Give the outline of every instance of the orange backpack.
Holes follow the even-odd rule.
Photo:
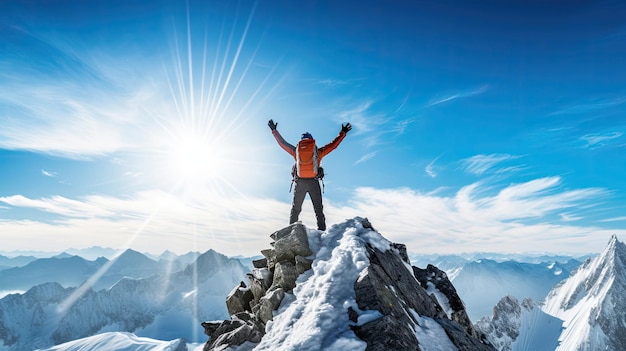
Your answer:
[[[293,172],[294,177],[305,178],[318,178],[321,172],[319,166],[317,148],[314,139],[310,138],[300,140],[296,147],[296,163],[294,166]]]

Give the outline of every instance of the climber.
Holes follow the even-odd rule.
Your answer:
[[[306,195],[308,192],[312,202],[316,217],[318,230],[326,231],[326,226],[325,217],[323,212],[322,193],[319,180],[323,178],[324,173],[321,164],[322,158],[338,147],[347,134],[352,129],[350,123],[343,124],[339,135],[332,141],[326,145],[318,148],[312,135],[307,132],[303,133],[300,142],[295,146],[287,142],[280,134],[277,129],[277,124],[270,118],[268,125],[272,133],[279,145],[295,159],[295,163],[292,170],[293,181],[295,185],[289,223],[291,224],[297,222]]]

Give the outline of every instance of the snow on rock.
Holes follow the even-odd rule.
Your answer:
[[[613,236],[602,254],[592,259],[586,260],[572,276],[553,289],[549,294],[542,309],[547,313],[563,320],[564,329],[559,338],[560,344],[555,350],[626,350],[626,245]]]
[[[156,275],[141,279],[122,279],[106,290],[64,288],[57,283],[47,283],[33,287],[23,294],[12,294],[0,299],[0,351],[20,351],[46,347],[105,332],[132,332],[136,335],[167,340],[182,338],[191,342],[200,342],[205,340],[198,316],[205,318],[226,318],[228,313],[223,303],[230,285],[237,281],[248,270],[237,260],[228,258],[209,250],[197,258],[195,262],[183,270],[165,275]]]
[[[235,288],[229,299],[240,299],[230,306],[249,306],[250,310],[237,308],[231,311],[231,320],[202,323],[209,338],[205,350],[281,350],[285,351],[328,350],[454,350],[495,350],[469,322],[460,299],[450,294],[453,288],[442,291],[437,279],[445,280],[452,287],[444,272],[436,279],[419,281],[416,274],[420,270],[410,266],[405,245],[391,243],[376,231],[366,219],[357,217],[337,225],[324,232],[306,229],[308,244],[299,239],[306,228],[298,222],[271,235],[275,241],[283,240],[291,245],[273,243],[274,249],[262,251],[266,259],[255,262],[255,269],[266,269],[273,273],[273,283],[266,283],[257,278],[255,273],[248,274],[252,296],[240,293]],[[307,252],[308,248],[310,255],[301,259],[311,260],[309,269],[283,276],[300,256],[295,252]],[[454,301],[456,309],[448,305],[447,310],[454,312],[463,311],[467,323],[461,323],[447,314],[438,302],[435,293],[443,301]],[[281,299],[269,314],[263,309],[273,304],[262,302],[275,295],[274,291],[281,291]],[[284,253],[283,250],[291,250],[294,254]],[[430,293],[426,290],[430,281]],[[277,257],[287,258],[281,262]]]
[[[543,312],[537,304],[530,299],[526,299],[520,304],[514,296],[504,296],[494,308],[492,316],[485,317],[476,323],[476,328],[482,331],[490,342],[500,351],[554,351],[558,344],[558,339],[562,326],[562,321]]]

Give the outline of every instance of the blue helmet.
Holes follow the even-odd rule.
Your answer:
[[[312,135],[308,132],[304,132],[306,133],[303,133],[301,139],[313,139]]]

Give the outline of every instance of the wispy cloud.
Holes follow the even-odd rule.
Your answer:
[[[358,188],[350,207],[341,208],[341,213],[345,218],[349,213],[368,216],[377,229],[390,235],[391,240],[407,243],[409,250],[436,253],[443,251],[454,252],[465,252],[491,250],[506,251],[538,251],[537,243],[542,243],[542,247],[550,247],[554,250],[579,252],[583,250],[601,250],[612,232],[599,228],[576,226],[566,226],[552,221],[553,216],[568,210],[569,219],[582,219],[575,210],[582,205],[607,196],[607,191],[597,188],[589,188],[568,190],[560,186],[560,177],[547,177],[509,186],[490,196],[482,196],[481,183],[468,184],[451,196],[438,196],[434,194],[423,194],[407,188],[389,189]],[[626,235],[626,230],[620,230],[621,235]]]
[[[2,249],[11,251],[11,247],[34,248],[39,242],[44,250],[63,250],[71,247],[100,245],[121,247],[139,231],[131,246],[142,250],[158,253],[168,248],[175,248],[184,252],[198,250],[198,247],[211,248],[229,254],[258,255],[260,249],[267,245],[267,235],[283,225],[291,205],[273,200],[225,196],[200,203],[186,201],[163,191],[147,191],[123,198],[108,196],[89,196],[73,199],[58,196],[35,199],[19,195],[0,198],[0,202],[10,208],[24,208],[43,211],[56,216],[54,220],[45,222],[33,220],[0,220],[0,232],[5,233],[18,233],[10,245],[4,245]]]
[[[479,154],[462,160],[461,161],[462,166],[465,171],[472,174],[481,175],[488,171],[496,165],[502,162],[519,158],[520,157],[508,154],[491,154],[487,155],[483,154]],[[520,168],[513,168],[507,167],[507,169],[517,170]]]
[[[212,132],[211,139],[223,139],[252,114],[252,109],[261,108],[281,84],[284,73],[289,67],[275,65],[269,68],[254,65],[258,43],[245,42],[248,25],[239,22],[232,25],[232,33],[218,31],[216,35],[224,38],[208,38],[204,35],[190,32],[172,33],[172,42],[165,41],[162,47],[151,47],[152,53],[144,58],[135,50],[120,51],[118,43],[110,47],[102,43],[91,43],[85,46],[60,44],[57,36],[37,38],[26,35],[10,44],[20,45],[13,51],[21,54],[11,55],[0,63],[0,91],[0,108],[6,113],[0,133],[0,148],[26,150],[57,155],[68,158],[87,159],[111,155],[122,151],[153,150],[164,145],[164,141],[183,128],[201,129],[199,133]],[[209,43],[215,40],[229,41],[227,47],[237,47],[236,55],[229,52],[209,52]],[[213,67],[205,67],[208,56],[214,57]],[[249,14],[249,25],[254,11]],[[138,34],[135,40],[143,38]]]
[[[619,216],[621,217],[616,217],[604,219],[600,220],[600,222],[611,222],[626,221],[626,216]]]
[[[335,79],[320,79],[322,80],[317,80],[316,83],[322,85],[330,87],[344,86],[352,83],[351,81]]]
[[[43,169],[41,171],[44,176],[48,177],[55,178],[57,177],[57,173],[55,172],[47,171]]]
[[[619,96],[611,99],[599,100],[595,102],[588,103],[568,106],[561,109],[553,112],[548,115],[576,114],[582,114],[604,109],[615,107],[622,105],[626,103],[626,97]]]
[[[355,164],[359,164],[364,162],[374,157],[377,153],[377,151],[375,151],[364,155],[359,159],[355,162]]]
[[[622,137],[623,133],[616,131],[614,132],[589,134],[580,137],[580,141],[581,140],[585,142],[584,148],[595,149],[601,148],[618,139]]]
[[[437,168],[435,165],[436,161],[444,154],[438,156],[430,162],[429,163],[425,168],[425,172],[432,178],[436,178],[438,174],[437,175],[436,168]]]
[[[359,135],[366,148],[374,148],[385,143],[392,142],[393,137],[404,134],[406,130],[413,121],[409,118],[403,118],[381,112],[374,111],[375,99],[361,101],[358,105],[356,105],[350,108],[341,110],[333,114],[337,116],[337,122],[342,123],[348,121],[354,126],[352,134]]]
[[[427,106],[433,106],[449,102],[455,100],[469,97],[479,95],[485,93],[488,89],[488,85],[484,85],[477,88],[469,90],[456,92],[438,96],[433,98],[428,102]]]
[[[536,251],[538,242],[557,251],[593,252],[601,250],[611,234],[626,235],[624,230],[610,231],[595,227],[567,226],[549,221],[556,215],[566,214],[561,219],[584,219],[576,210],[607,196],[607,191],[597,188],[567,189],[561,186],[561,178],[549,177],[503,187],[494,195],[484,196],[481,182],[470,184],[449,195],[433,192],[426,194],[407,188],[387,189],[357,188],[345,204],[339,205],[327,200],[325,206],[328,224],[332,225],[356,216],[369,217],[375,227],[391,240],[407,244],[409,250],[417,252],[461,252],[490,250],[503,252],[522,251]],[[122,198],[107,196],[90,196],[73,199],[58,196],[35,199],[19,195],[0,198],[0,202],[10,208],[28,208],[56,215],[55,220],[47,222],[11,220],[0,221],[0,230],[5,240],[3,250],[30,248],[37,249],[34,243],[48,250],[63,250],[70,246],[78,247],[123,245],[139,230],[132,244],[135,249],[158,253],[170,247],[184,252],[208,247],[227,254],[255,255],[270,244],[267,234],[283,227],[290,207],[290,203],[261,198],[239,197],[216,194],[205,201],[190,202],[162,191],[149,191]],[[313,208],[306,201],[300,218],[306,226],[314,227]],[[620,218],[606,219],[616,221]]]
[[[560,216],[562,221],[566,222],[577,221],[583,219],[583,217],[575,215],[573,215],[569,213],[560,213],[559,216]]]

